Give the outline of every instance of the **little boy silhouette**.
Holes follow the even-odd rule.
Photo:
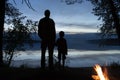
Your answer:
[[[67,43],[65,37],[64,39],[64,35],[65,35],[63,31],[60,31],[59,33],[59,37],[56,42],[57,47],[58,51],[58,62],[60,67],[61,63],[62,60],[62,64],[64,68],[65,62],[65,61],[67,53]]]

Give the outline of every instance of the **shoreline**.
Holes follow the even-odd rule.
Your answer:
[[[70,52],[67,56],[66,61],[66,66],[71,67],[92,67],[96,64],[105,65],[109,65],[111,63],[116,62],[120,62],[120,58],[118,57],[120,57],[120,53],[119,53],[120,51],[113,51],[109,50],[111,51],[101,51],[103,52],[99,51],[77,51],[79,52],[74,51]],[[12,66],[22,66],[20,65],[24,66],[23,65],[27,66],[36,67],[40,67],[40,56],[41,58],[40,53],[40,51],[26,51],[22,53],[21,54],[23,55],[18,55],[20,56],[14,58],[12,64]],[[46,55],[46,65],[47,63],[47,56],[49,55]],[[55,56],[56,56],[55,58],[57,57],[57,53]]]

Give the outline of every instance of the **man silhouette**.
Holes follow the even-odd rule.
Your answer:
[[[53,52],[55,43],[56,35],[55,25],[54,21],[50,18],[49,19],[50,15],[50,11],[49,10],[45,10],[44,15],[46,16],[44,18],[40,19],[38,27],[38,34],[41,39],[41,68],[45,68],[45,56],[46,50],[48,47],[49,59],[49,64],[48,62],[49,68],[53,68]]]

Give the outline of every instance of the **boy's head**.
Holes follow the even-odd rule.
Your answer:
[[[64,37],[64,32],[62,31],[60,31],[59,34],[60,37]]]

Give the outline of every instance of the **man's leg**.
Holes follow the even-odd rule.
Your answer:
[[[41,57],[41,68],[45,68],[45,51],[42,50]]]
[[[45,68],[45,55],[46,49],[46,45],[43,41],[41,44],[41,68]]]
[[[54,45],[50,45],[48,49],[49,53],[49,68],[52,69],[53,69],[53,55]]]

